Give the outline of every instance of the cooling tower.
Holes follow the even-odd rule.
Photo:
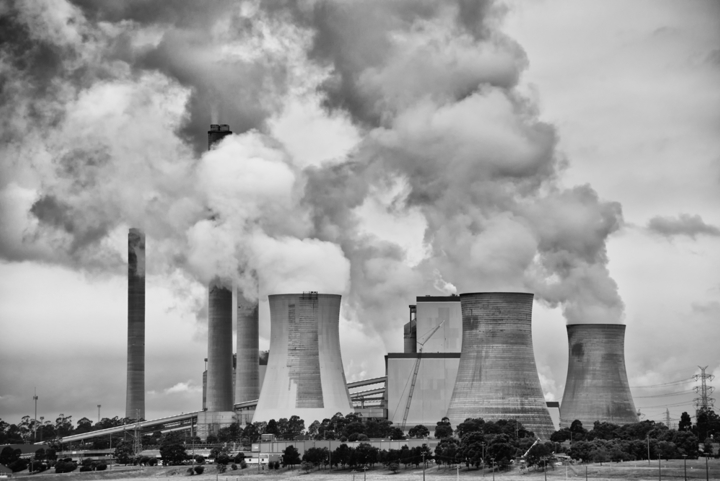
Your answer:
[[[555,430],[544,399],[536,367],[532,344],[531,321],[533,293],[469,293],[460,295],[463,333],[461,356],[456,380],[447,415],[454,427],[468,418],[482,418],[487,421],[516,420],[541,439],[547,440]]]
[[[624,357],[624,339],[626,326],[621,324],[576,324],[567,326],[569,349],[568,369],[565,389],[560,410],[560,428],[569,427],[575,419],[580,420],[586,429],[591,429],[595,421],[623,424],[636,423],[638,419],[628,383]]]
[[[128,235],[128,329],[126,411],[125,416],[132,419],[145,418],[145,382],[144,362],[145,358],[145,235],[140,229],[130,228]]]
[[[239,288],[237,294],[237,351],[235,393],[235,403],[259,399],[259,367],[258,363],[259,349],[259,319],[257,295],[255,300],[248,300]]]
[[[339,342],[339,316],[341,295],[306,293],[269,295],[271,322],[270,356],[261,393],[254,415],[253,422],[284,418],[297,415],[309,424],[316,420],[321,421],[339,412],[346,414],[353,411],[344,373]]]
[[[209,287],[208,311],[208,356],[207,379],[207,396],[206,405],[208,411],[233,411],[232,362],[232,291],[224,287],[216,278]]]

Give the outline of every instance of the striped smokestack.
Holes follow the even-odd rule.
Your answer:
[[[144,370],[145,350],[145,235],[140,229],[130,228],[128,235],[128,341],[126,410],[125,416],[132,419],[145,418],[145,374]]]
[[[532,341],[531,317],[533,293],[498,293],[469,293],[460,295],[463,334],[461,356],[454,388],[447,415],[453,425],[457,426],[467,418],[481,418],[487,421],[516,420],[542,440],[549,440],[554,428],[543,394],[535,362]]]
[[[257,296],[257,291],[252,302],[243,295],[242,289],[237,289],[237,352],[235,394],[235,403],[258,399],[260,394],[259,381],[259,316]]]
[[[208,350],[206,406],[208,411],[233,411],[232,366],[232,291],[218,279],[214,279],[209,287],[208,300]],[[227,124],[212,124],[208,133],[208,146],[209,150],[226,136],[232,134]]]
[[[626,371],[624,355],[624,340],[626,326],[621,324],[575,324],[567,326],[569,349],[568,369],[565,389],[560,410],[560,426],[569,428],[574,420],[580,420],[587,429],[592,429],[594,421],[607,422],[620,425],[639,422],[629,387]]]

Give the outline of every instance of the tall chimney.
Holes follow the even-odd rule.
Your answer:
[[[223,284],[221,280],[216,278],[211,282],[208,292],[208,355],[206,393],[206,406],[208,411],[233,411],[232,366],[232,290]],[[226,136],[232,134],[227,124],[212,124],[208,133],[208,149],[211,149]]]
[[[516,420],[542,440],[549,440],[554,428],[543,394],[535,362],[532,341],[531,317],[533,294],[523,293],[492,292],[460,294],[463,330],[462,351],[455,384],[447,415],[453,425],[457,426],[467,418],[481,418],[487,421]]]
[[[626,326],[621,324],[574,324],[567,326],[569,349],[568,369],[565,388],[560,411],[560,428],[570,427],[574,420],[580,420],[586,429],[591,429],[595,421],[606,422],[618,425],[636,423],[638,419],[627,379],[624,355],[624,340]]]
[[[259,381],[259,317],[257,292],[255,292],[255,300],[248,300],[241,289],[237,289],[237,352],[235,394],[235,403],[259,399],[260,394]]]
[[[140,229],[130,228],[128,235],[128,344],[127,367],[126,411],[125,416],[132,419],[145,419],[145,374],[144,370],[145,362],[145,235]]]

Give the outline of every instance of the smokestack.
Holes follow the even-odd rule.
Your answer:
[[[258,399],[260,394],[259,381],[259,320],[258,301],[247,300],[240,289],[237,289],[237,352],[235,394],[235,403]],[[257,291],[255,297],[257,300]]]
[[[341,295],[311,293],[269,295],[271,326],[270,356],[258,404],[252,422],[283,418],[295,414],[308,422],[330,418],[337,413],[348,413],[353,411],[344,373],[339,341],[339,318]]]
[[[233,411],[232,365],[232,291],[222,284],[222,280],[214,279],[209,287],[208,306],[208,355],[206,401],[207,411]],[[232,134],[227,124],[212,124],[208,133],[208,146],[209,150],[226,136]]]
[[[208,356],[207,379],[206,406],[208,411],[233,411],[232,370],[232,291],[224,286],[216,278],[209,287],[208,310]]]
[[[623,425],[638,422],[638,418],[628,384],[624,355],[624,340],[626,326],[621,324],[574,324],[567,326],[569,349],[568,369],[565,389],[560,410],[560,426],[569,428],[574,420],[580,420],[587,429],[591,429],[595,421],[606,422]]]
[[[144,369],[145,353],[145,235],[140,229],[130,228],[128,235],[128,337],[127,370],[126,410],[125,417],[133,419],[145,418],[145,381]]]
[[[404,325],[404,353],[417,353],[417,336],[416,305],[409,305],[410,315],[409,322]]]
[[[533,293],[469,293],[460,295],[463,329],[462,351],[455,384],[447,415],[453,425],[457,426],[467,418],[482,418],[486,421],[516,420],[542,440],[548,440],[555,430],[544,399],[535,362],[532,343],[531,317]]]
[[[208,150],[211,150],[213,146],[220,142],[225,136],[232,134],[228,124],[211,124],[210,129],[208,132]]]

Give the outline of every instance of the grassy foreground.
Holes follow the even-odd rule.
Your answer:
[[[366,472],[358,471],[331,471],[323,470],[304,473],[300,469],[258,472],[251,468],[218,474],[213,466],[207,466],[204,474],[190,477],[186,475],[186,468],[176,467],[148,467],[150,468],[115,466],[110,471],[100,472],[76,472],[61,474],[50,472],[33,475],[22,474],[15,477],[27,481],[32,477],[39,481],[66,481],[70,478],[80,481],[101,480],[120,480],[159,481],[159,478],[180,478],[196,481],[238,481],[267,480],[297,478],[297,481],[367,480],[378,481],[421,481],[423,477],[422,469],[402,469],[396,474],[392,474],[386,469],[377,468]],[[667,462],[663,461],[659,474],[657,460],[649,464],[640,461],[634,462],[587,465],[587,480],[601,481],[634,480],[640,481],[671,480],[684,480],[683,460],[672,460]],[[586,465],[551,468],[545,474],[541,471],[530,471],[524,474],[517,470],[495,473],[495,479],[501,481],[535,481],[547,479],[553,480],[570,479],[586,479]],[[428,481],[434,480],[453,481],[458,475],[455,468],[433,467],[426,470],[424,478]],[[706,480],[705,459],[687,461],[687,480]],[[493,475],[490,471],[468,470],[460,469],[459,478],[463,480],[491,480]],[[720,460],[713,459],[709,461],[709,480],[720,480]]]

